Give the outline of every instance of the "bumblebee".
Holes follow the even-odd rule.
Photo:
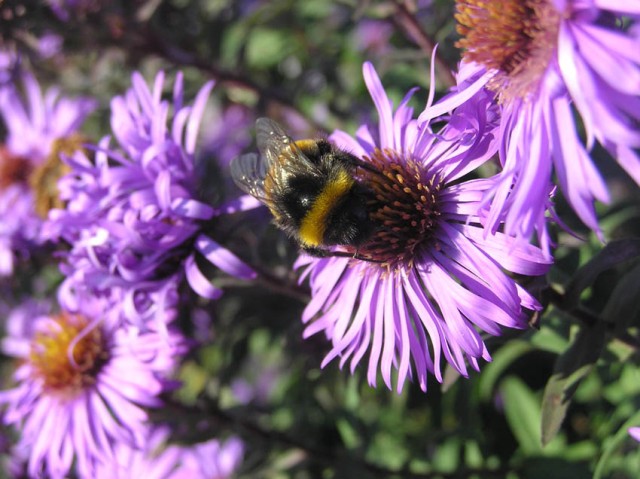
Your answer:
[[[331,251],[331,247],[338,245],[350,247],[357,252],[357,248],[371,236],[373,228],[369,213],[371,193],[355,176],[357,168],[371,168],[352,154],[338,148],[326,139],[314,139],[292,140],[275,121],[265,118],[261,118],[256,121],[257,143],[260,154],[248,154],[235,158],[230,165],[232,177],[239,188],[263,202],[273,214],[276,225],[297,241],[303,250],[316,256],[358,256],[345,253]]]

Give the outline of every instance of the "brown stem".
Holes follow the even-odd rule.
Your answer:
[[[407,5],[407,1],[399,1],[395,3],[395,14],[391,19],[398,29],[407,35],[413,41],[417,44],[427,57],[432,57],[435,43],[423,29]],[[450,67],[436,52],[434,60],[436,68],[436,75],[439,79],[447,88],[456,85],[456,81]]]
[[[169,44],[148,31],[146,37],[143,41],[146,50],[177,65],[194,67],[209,75],[219,83],[229,87],[234,87],[253,92],[263,101],[274,103],[281,107],[292,111],[306,120],[312,129],[323,130],[322,125],[316,124],[300,111],[291,97],[276,89],[263,86],[239,72],[233,72],[219,67],[213,63],[205,60],[194,54]]]

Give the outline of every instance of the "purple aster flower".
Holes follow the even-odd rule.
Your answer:
[[[61,153],[68,154],[81,147],[81,138],[77,131],[81,124],[94,107],[95,101],[88,99],[69,99],[61,97],[57,88],[50,88],[44,96],[35,78],[25,73],[22,78],[24,97],[15,85],[0,88],[0,115],[8,133],[4,143],[0,148],[0,275],[11,275],[16,257],[25,256],[37,245],[42,243],[41,229],[43,220],[52,207],[61,206],[55,181],[65,171],[59,157]]]
[[[136,290],[175,275],[186,278],[193,290],[204,297],[217,298],[222,292],[213,286],[198,267],[196,252],[221,270],[240,278],[253,278],[254,272],[234,255],[211,238],[211,220],[232,212],[257,206],[258,202],[248,197],[242,197],[215,208],[199,199],[200,180],[194,155],[200,123],[213,82],[209,82],[199,91],[192,106],[183,104],[183,89],[182,74],[178,75],[174,85],[172,101],[162,100],[164,74],[159,72],[150,90],[139,73],[133,74],[133,86],[126,94],[113,98],[111,124],[119,148],[109,148],[109,139],[101,141],[93,160],[80,151],[66,160],[72,171],[60,181],[61,197],[68,202],[65,209],[50,212],[48,231],[53,236],[60,234],[73,246],[66,262],[66,272],[90,287],[106,288],[113,286],[131,287]]]
[[[628,431],[630,436],[636,440],[636,441],[640,442],[640,427],[630,427]]]
[[[632,25],[640,16],[640,4],[636,2],[593,0],[544,0],[476,2],[457,0],[458,31],[464,37],[457,45],[466,50],[462,59],[475,73],[475,82],[470,84],[469,91],[486,86],[495,92],[502,109],[500,158],[503,166],[500,183],[486,193],[489,204],[488,226],[494,232],[503,220],[505,233],[527,238],[543,224],[553,174],[570,204],[583,222],[601,236],[594,206],[595,201],[609,202],[607,186],[588,154],[596,141],[606,148],[628,174],[640,185],[640,160],[635,150],[640,146],[640,31]],[[579,137],[574,116],[576,109],[586,130],[586,145]]]
[[[523,328],[527,326],[527,310],[538,310],[541,305],[504,271],[527,275],[543,275],[551,263],[542,250],[501,233],[487,234],[477,213],[482,198],[494,184],[496,178],[468,179],[467,175],[494,155],[499,117],[491,94],[484,92],[456,108],[436,134],[430,127],[438,119],[432,114],[440,105],[428,106],[424,117],[435,121],[416,121],[408,104],[413,92],[407,94],[395,111],[373,67],[365,62],[364,78],[379,114],[378,135],[364,125],[357,130],[355,138],[341,131],[334,132],[329,139],[370,165],[372,169],[360,168],[360,181],[372,189],[370,218],[375,227],[372,237],[357,249],[341,248],[366,260],[339,256],[324,258],[300,257],[296,266],[303,269],[302,279],[309,278],[313,298],[304,311],[305,337],[323,331],[333,346],[322,365],[340,356],[340,367],[350,360],[352,372],[368,353],[368,382],[375,386],[379,370],[387,387],[392,388],[391,369],[397,369],[397,390],[401,391],[407,377],[416,378],[422,390],[426,390],[429,371],[441,382],[441,356],[467,377],[467,362],[476,370],[480,358],[489,360],[490,356],[479,331],[498,336],[502,327]]]
[[[90,478],[96,461],[113,461],[114,444],[122,442],[140,447],[145,439],[147,414],[146,409],[163,405],[159,395],[176,384],[165,377],[173,370],[177,355],[184,353],[184,343],[179,335],[172,333],[171,342],[149,329],[143,332],[120,326],[122,300],[84,296],[77,299],[78,309],[64,308],[57,314],[42,314],[35,308],[32,315],[21,313],[12,316],[8,336],[0,343],[3,353],[22,360],[13,376],[15,388],[0,392],[0,404],[5,406],[4,422],[15,426],[21,432],[18,447],[29,452],[28,468],[30,477],[62,478],[68,474],[73,463],[81,475]]]
[[[187,446],[168,445],[170,431],[164,427],[156,427],[150,430],[142,448],[137,449],[121,443],[116,446],[114,452],[115,460],[110,463],[99,463],[91,479],[128,479],[132,477],[155,479],[225,479],[231,476],[239,465],[243,455],[243,444],[238,438],[231,438],[223,443],[215,439],[199,444]]]

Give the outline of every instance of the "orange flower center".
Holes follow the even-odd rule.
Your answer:
[[[489,87],[498,93],[502,102],[517,97],[523,98],[528,94],[535,91],[556,50],[559,26],[562,16],[556,9],[550,0],[457,0],[455,17],[458,22],[457,31],[462,37],[455,45],[465,51],[463,56],[466,61],[479,63],[497,72]]]
[[[43,380],[45,389],[49,391],[72,395],[94,384],[95,379],[101,368],[109,358],[104,337],[99,327],[93,327],[89,330],[89,321],[83,316],[62,313],[53,318],[53,322],[49,323],[46,331],[39,331],[34,335],[29,358],[37,377]]]

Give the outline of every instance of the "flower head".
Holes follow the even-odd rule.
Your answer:
[[[0,260],[0,275],[10,275],[13,271],[13,264],[16,256],[24,256],[43,241],[42,225],[50,208],[62,206],[55,181],[66,171],[59,155],[70,154],[81,147],[82,139],[77,132],[84,119],[94,109],[95,101],[88,99],[68,99],[60,96],[57,88],[50,88],[44,96],[34,77],[26,73],[22,77],[24,96],[15,84],[0,89],[0,113],[8,135],[0,148]]]
[[[542,226],[554,172],[566,198],[584,223],[601,235],[594,207],[594,201],[608,202],[609,196],[605,183],[587,153],[596,141],[606,148],[633,179],[640,185],[640,159],[635,151],[640,145],[640,30],[624,25],[640,19],[640,10],[629,2],[528,0],[524,1],[503,0],[488,2],[458,0],[457,5],[458,32],[463,35],[458,45],[465,49],[463,61],[477,73],[472,88],[485,85],[494,91],[502,107],[501,145],[500,155],[504,170],[500,181],[486,196],[490,206],[488,225],[494,232],[503,220],[508,234],[527,238]],[[586,145],[579,137],[573,109],[578,112],[586,132]]]
[[[121,326],[122,301],[84,296],[77,299],[78,308],[62,308],[59,313],[38,314],[41,310],[34,305],[34,316],[21,313],[12,316],[8,336],[2,342],[3,353],[22,360],[14,374],[15,388],[0,392],[0,405],[5,405],[4,423],[16,426],[20,433],[19,448],[29,451],[29,474],[33,477],[43,474],[52,478],[66,477],[75,459],[80,474],[90,477],[96,461],[112,459],[113,445],[118,442],[140,446],[143,441],[147,415],[146,409],[161,406],[159,395],[175,384],[166,378],[174,366],[177,355],[184,352],[184,341],[173,332],[169,341],[149,329],[141,333]]]
[[[199,199],[199,177],[195,162],[195,146],[200,123],[213,82],[209,82],[201,89],[192,105],[184,105],[182,75],[177,75],[171,102],[162,98],[164,74],[158,73],[150,90],[140,74],[133,73],[133,86],[126,94],[113,98],[111,124],[118,148],[109,148],[109,139],[105,139],[98,145],[94,160],[79,152],[67,161],[72,171],[60,181],[61,195],[67,202],[67,208],[50,213],[49,234],[61,235],[73,246],[67,259],[66,271],[80,282],[102,288],[117,286],[138,289],[174,276],[185,277],[195,291],[205,297],[216,298],[221,292],[212,286],[196,264],[196,252],[224,271],[241,278],[251,278],[254,273],[234,255],[211,238],[208,231],[210,220],[226,214],[258,204],[243,197],[215,208]]]
[[[357,249],[342,249],[363,259],[332,257],[320,259],[302,256],[296,264],[309,279],[313,297],[303,316],[306,337],[323,330],[333,345],[322,365],[339,356],[341,366],[350,360],[352,372],[368,352],[368,382],[375,386],[379,370],[387,387],[391,388],[391,370],[398,369],[397,390],[401,390],[407,377],[414,377],[425,391],[429,371],[441,380],[441,355],[463,375],[467,375],[467,361],[477,370],[479,358],[489,360],[490,356],[478,330],[497,336],[503,327],[524,328],[527,324],[525,309],[536,310],[540,305],[504,271],[532,275],[543,274],[550,264],[539,248],[517,241],[500,232],[487,236],[477,212],[481,199],[496,179],[467,179],[467,175],[495,153],[498,116],[490,94],[485,92],[457,108],[437,134],[432,131],[433,121],[416,122],[408,105],[412,92],[407,95],[395,111],[372,66],[365,63],[364,78],[379,114],[378,136],[363,124],[354,138],[343,132],[335,132],[330,138],[374,168],[361,168],[360,181],[373,190],[370,219],[376,227],[372,237]],[[439,104],[428,108],[424,116],[434,120]]]

